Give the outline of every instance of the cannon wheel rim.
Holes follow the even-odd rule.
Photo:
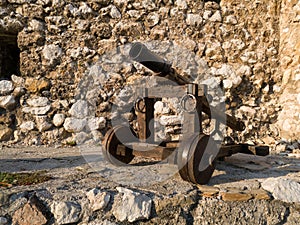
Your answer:
[[[197,135],[193,135],[186,139],[189,140],[182,142],[182,148],[179,152],[179,156],[178,161],[180,170],[179,172],[182,178],[187,181],[197,184],[207,184],[209,181],[214,171],[215,167],[215,160],[209,164],[206,168],[199,172],[199,166],[202,159],[204,155],[206,148],[218,148],[213,140],[209,141],[209,136],[204,134]]]
[[[103,146],[102,151],[105,158],[112,164],[118,166],[124,166],[124,164],[128,164],[129,163],[133,160],[134,156],[133,154],[133,150],[125,146],[125,155],[121,155],[117,154],[118,148],[120,148],[120,146],[123,146],[121,142],[118,138],[117,133],[128,134],[128,132],[133,132],[127,127],[122,125],[118,125],[110,129],[106,134],[103,141]]]
[[[190,179],[188,175],[188,169],[187,164],[189,157],[190,146],[198,135],[199,134],[192,134],[194,135],[189,135],[189,136],[184,138],[182,142],[180,142],[178,153],[177,164],[179,169],[179,173],[182,179],[187,181],[190,182]]]

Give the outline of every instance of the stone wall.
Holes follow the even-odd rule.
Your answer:
[[[246,224],[287,224],[294,225],[298,223],[300,215],[299,210],[299,203],[288,203],[271,199],[267,192],[263,190],[256,190],[251,194],[232,192],[223,193],[222,199],[218,193],[218,189],[213,187],[203,186],[190,191],[189,193],[181,193],[170,195],[153,196],[152,192],[138,191],[122,187],[107,190],[102,190],[98,188],[94,188],[87,192],[83,190],[72,194],[72,196],[67,196],[60,193],[51,193],[46,189],[40,189],[36,191],[27,191],[11,194],[3,193],[0,203],[2,207],[0,210],[5,216],[0,217],[0,221],[2,225],[15,224],[25,225],[28,224],[38,225],[43,224],[66,224],[95,225],[99,224],[110,225],[141,224],[145,225],[152,224],[158,224],[162,225],[169,224]]]
[[[27,144],[48,144],[61,142],[75,145],[76,140],[92,139],[97,142],[101,139],[111,118],[109,111],[113,97],[128,81],[135,73],[135,65],[131,64],[120,68],[110,67],[113,73],[102,72],[103,55],[123,45],[137,40],[144,41],[155,40],[165,42],[171,41],[195,54],[201,69],[197,71],[197,77],[204,77],[204,83],[211,83],[210,77],[216,78],[218,84],[224,89],[227,112],[244,120],[248,129],[238,134],[228,129],[226,133],[239,141],[248,141],[258,143],[275,144],[281,137],[276,122],[282,104],[278,100],[282,90],[280,63],[284,50],[280,49],[280,41],[284,40],[280,34],[284,26],[280,21],[280,4],[277,0],[267,1],[243,1],[225,0],[220,3],[209,1],[191,1],[187,0],[165,1],[148,0],[144,1],[99,0],[79,1],[33,0],[1,0],[0,33],[11,33],[18,36],[18,45],[20,49],[20,68],[21,76],[12,76],[13,90],[4,91],[0,104],[5,110],[0,118],[11,118],[2,120],[3,140],[7,140],[13,130],[10,140]],[[97,82],[93,84],[93,88],[83,79],[94,74],[99,75]],[[183,74],[189,74],[191,70],[188,63],[182,68],[176,59],[174,63]],[[86,113],[91,103],[91,98],[96,107],[95,112],[87,117]],[[89,91],[83,99],[78,90],[80,85],[86,85],[85,89]],[[169,52],[171,59],[181,58],[175,52]],[[285,118],[286,113],[283,111],[280,118]],[[10,107],[5,103],[10,99]],[[9,133],[3,131],[9,127]],[[116,60],[116,54],[111,57]],[[285,105],[284,110],[289,110]]]
[[[281,7],[280,34],[280,66],[282,73],[282,77],[281,84],[282,94],[279,101],[283,108],[278,119],[278,124],[281,129],[281,137],[290,140],[295,140],[299,139],[300,127],[299,123],[300,115],[300,48],[299,50],[300,44],[299,40],[300,36],[300,1],[288,1],[284,0]]]

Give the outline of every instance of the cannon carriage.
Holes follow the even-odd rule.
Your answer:
[[[111,128],[105,135],[103,143],[103,153],[106,159],[111,163],[115,165],[125,165],[130,163],[135,156],[139,156],[161,160],[165,160],[169,163],[177,164],[180,175],[184,180],[198,184],[206,184],[211,177],[215,168],[215,163],[217,159],[224,158],[236,153],[243,153],[264,156],[269,154],[269,150],[268,146],[259,146],[244,144],[227,144],[216,142],[211,134],[205,134],[202,127],[203,113],[221,123],[223,123],[236,131],[243,131],[245,127],[244,123],[234,117],[221,112],[216,108],[211,106],[208,99],[207,88],[205,85],[199,85],[194,83],[190,83],[189,80],[177,73],[170,63],[148,50],[146,46],[137,42],[131,48],[129,54],[132,60],[140,63],[144,66],[153,71],[159,80],[160,77],[166,78],[176,83],[178,85],[164,84],[158,86],[149,88],[145,87],[136,87],[135,94],[136,97],[134,110],[137,116],[138,130],[134,131],[130,126],[125,126],[120,124]],[[182,129],[179,141],[168,141],[156,142],[154,135],[154,105],[157,100],[171,97],[180,97],[180,105],[183,111],[183,116]]]

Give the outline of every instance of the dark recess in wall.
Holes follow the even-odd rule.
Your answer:
[[[15,74],[16,75],[20,75],[20,51],[18,47],[17,40],[17,35],[5,34],[1,34],[0,32],[0,80],[9,80],[11,79],[11,75]]]
[[[204,2],[208,2],[211,1],[215,2],[219,4],[221,1],[222,0],[204,0]]]

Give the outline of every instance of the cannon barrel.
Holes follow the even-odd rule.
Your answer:
[[[159,74],[159,76],[162,76],[174,81],[178,84],[183,85],[190,83],[190,81],[184,77],[177,73],[177,71],[172,67],[171,63],[162,58],[156,54],[152,52],[143,44],[139,42],[135,42],[132,46],[129,52],[129,55],[131,59],[142,64],[143,65],[154,72]],[[238,131],[242,131],[246,128],[242,121],[238,120],[234,117],[226,114],[224,115],[214,108],[209,105],[207,101],[203,101],[203,111],[209,115],[213,114],[220,122],[224,123],[231,128]]]
[[[165,75],[170,73],[171,71],[171,63],[165,60],[159,56],[149,50],[144,44],[137,42],[135,43],[134,43],[130,50],[129,55],[131,58],[133,60],[140,63],[149,69],[156,73],[161,73]]]
[[[175,82],[178,84],[182,85],[190,83],[186,78],[177,73],[175,69],[173,68],[172,67],[171,63],[162,58],[156,54],[152,52],[143,44],[139,42],[135,42],[132,46],[129,52],[129,55],[131,59],[135,61],[140,63],[146,67],[159,75]]]

